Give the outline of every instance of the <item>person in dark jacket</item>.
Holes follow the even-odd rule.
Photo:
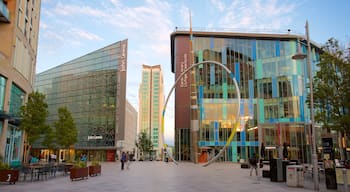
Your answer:
[[[285,160],[288,159],[288,152],[287,145],[285,142],[283,145],[283,157]]]
[[[124,152],[122,152],[121,159],[121,170],[124,170],[124,164],[127,160],[126,153]]]
[[[255,170],[256,176],[258,175],[257,166],[257,162],[258,162],[257,158],[255,154],[252,155],[254,156],[251,156],[249,160],[250,168],[250,176],[252,176],[252,172],[254,168]]]

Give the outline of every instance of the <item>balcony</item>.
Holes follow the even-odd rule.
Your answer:
[[[3,0],[0,0],[0,22],[4,22],[8,23],[10,22],[10,18],[9,11],[6,5],[5,5]]]

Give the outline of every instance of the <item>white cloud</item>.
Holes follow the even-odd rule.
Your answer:
[[[178,12],[179,12],[179,14],[181,18],[182,23],[179,25],[184,26],[189,26],[190,24],[190,20],[189,16],[190,18],[189,14],[190,16],[190,11],[189,7],[188,7],[184,5],[182,5]],[[191,11],[191,13],[193,19],[193,14]]]
[[[105,16],[105,14],[103,10],[100,10],[92,8],[89,6],[84,6],[69,4],[63,4],[59,2],[58,2],[53,10],[53,13],[57,14],[55,15],[70,16],[79,15],[79,16],[83,15],[87,15],[97,17]]]
[[[90,40],[103,41],[103,38],[102,38],[97,35],[84,30],[77,28],[73,28],[68,31],[68,32],[71,36],[79,40],[81,40],[85,39]]]
[[[223,12],[225,9],[225,4],[220,0],[210,0],[210,1],[214,7],[220,11],[221,12]]]
[[[64,41],[65,39],[62,34],[61,36],[60,34],[50,30],[46,30],[48,31],[45,31],[44,36],[46,39],[50,39],[54,41]]]
[[[219,20],[219,27],[224,28],[247,29],[256,30],[254,29],[275,30],[280,30],[282,26],[287,26],[291,22],[291,18],[294,11],[295,11],[296,5],[295,3],[286,1],[268,0],[264,1],[260,0],[236,0],[227,5],[221,1],[211,0],[211,4],[219,10],[225,13]]]

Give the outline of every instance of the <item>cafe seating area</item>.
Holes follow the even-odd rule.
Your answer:
[[[73,165],[69,163],[37,163],[33,164],[24,164],[20,167],[19,168],[20,171],[19,176],[19,181],[32,181],[30,182],[37,181],[43,181],[54,178],[57,176],[65,176],[69,174],[69,170]]]

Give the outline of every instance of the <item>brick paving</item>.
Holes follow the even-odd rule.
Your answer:
[[[129,170],[120,170],[120,162],[110,163],[102,163],[102,175],[78,181],[71,181],[69,176],[63,176],[60,172],[55,178],[51,178],[46,181],[36,181],[32,182],[28,181],[24,181],[19,182],[14,185],[0,184],[0,192],[95,192],[134,192],[138,191],[147,192],[232,192],[234,191],[245,192],[266,191],[271,192],[286,192],[291,191],[295,192],[304,191],[312,191],[313,185],[309,176],[305,176],[304,188],[288,187],[285,182],[270,182],[270,178],[264,178],[253,176],[249,176],[249,169],[241,169],[240,164],[230,163],[214,163],[207,167],[203,167],[199,164],[187,163],[180,162],[179,165],[157,161],[150,162],[146,161],[142,162],[132,162]],[[324,175],[320,177],[320,191],[333,191],[325,189]]]

